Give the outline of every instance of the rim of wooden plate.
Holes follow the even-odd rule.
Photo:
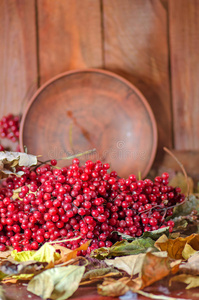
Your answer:
[[[119,75],[113,72],[101,69],[93,68],[86,68],[84,69],[77,69],[64,72],[57,75],[53,77],[40,86],[38,90],[34,93],[25,109],[23,114],[22,117],[20,127],[20,136],[19,134],[20,148],[23,153],[24,151],[23,137],[24,125],[25,121],[29,110],[33,103],[37,98],[38,95],[45,89],[54,82],[66,76],[78,73],[83,73],[87,72],[94,73],[100,73],[104,75],[112,77],[122,82],[131,88],[137,94],[139,98],[143,103],[149,115],[151,121],[153,134],[153,143],[152,152],[150,158],[143,174],[141,174],[142,178],[144,178],[148,173],[154,161],[157,149],[158,137],[158,133],[156,120],[151,107],[145,97],[139,89],[126,79]]]

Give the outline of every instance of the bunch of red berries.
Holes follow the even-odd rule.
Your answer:
[[[75,249],[88,240],[92,241],[87,251],[82,251],[82,255],[88,254],[93,250],[99,247],[108,247],[121,238],[114,231],[137,237],[141,236],[143,232],[155,230],[161,227],[169,226],[171,232],[174,225],[173,221],[165,221],[166,217],[172,215],[173,208],[176,204],[184,201],[184,195],[180,193],[180,189],[169,186],[168,173],[163,173],[161,177],[156,177],[153,183],[150,179],[137,180],[135,175],[130,175],[128,179],[118,178],[116,171],[108,172],[109,164],[102,164],[100,160],[95,163],[89,160],[81,167],[78,159],[74,159],[70,166],[59,169],[55,167],[57,160],[52,160],[50,165],[41,165],[34,170],[24,167],[20,168],[24,171],[23,177],[11,176],[5,180],[0,191],[0,250],[6,250],[6,245],[13,246],[17,251],[26,250],[37,250],[44,242],[68,239],[79,237],[75,240],[64,242],[63,245],[71,249]],[[17,189],[21,189],[17,197],[14,201],[13,193]]]
[[[19,124],[20,120],[19,116],[15,116],[12,114],[8,114],[10,115],[5,116],[4,115],[0,121],[0,137],[2,138],[6,138],[12,141],[13,142],[17,142],[19,139]]]

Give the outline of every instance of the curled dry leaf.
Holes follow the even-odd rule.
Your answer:
[[[24,166],[29,167],[37,164],[37,157],[33,155],[29,155],[25,153],[17,152],[4,151],[0,152],[0,178],[5,178],[9,176],[11,174],[15,174],[19,176],[23,175],[25,173],[21,171],[17,172],[16,173],[16,168],[19,166]]]
[[[138,290],[150,285],[155,282],[165,277],[171,273],[171,268],[168,257],[158,257],[148,252],[145,256],[142,266],[141,272],[139,277],[134,280],[132,280],[133,284],[133,287]]]
[[[154,246],[160,250],[163,251],[167,251],[170,258],[177,259],[187,259],[197,251],[199,250],[199,234],[193,234],[185,238],[180,237],[173,240],[174,239],[169,239],[164,235],[157,240]]]

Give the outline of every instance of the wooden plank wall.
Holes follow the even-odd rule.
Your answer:
[[[10,112],[17,113],[23,113],[24,103],[30,99],[30,95],[42,84],[55,75],[68,70],[86,68],[100,68],[110,70],[126,78],[138,87],[145,96],[150,104],[157,120],[159,139],[158,148],[158,154],[162,153],[162,147],[166,146],[181,151],[190,150],[199,151],[199,117],[199,87],[197,83],[199,76],[199,60],[198,56],[199,38],[199,0],[83,0],[1,0],[0,5],[0,18],[2,26],[0,28],[0,71],[0,117]]]

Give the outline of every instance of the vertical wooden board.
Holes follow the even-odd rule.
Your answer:
[[[22,112],[27,99],[26,96],[37,89],[37,67],[36,44],[35,12],[35,4],[34,0],[27,0],[23,1],[17,0],[2,0],[0,3],[0,17],[1,21],[0,32],[0,68],[1,72],[0,81],[0,117],[6,114],[11,113],[18,114]]]
[[[199,87],[198,83],[199,75],[199,0],[193,0],[189,1],[185,0],[170,0],[169,5],[170,33],[171,57],[172,93],[173,101],[174,131],[174,136],[175,148],[179,150],[195,150],[199,149]]]
[[[100,0],[66,0],[68,1],[58,0],[54,1],[50,0],[38,0],[38,17],[39,39],[39,55],[40,77],[40,82],[41,84],[50,78],[62,72],[74,69],[89,67],[97,67],[101,68],[103,64],[102,59],[102,48],[101,23]]]
[[[139,88],[146,98],[151,106],[157,122],[158,128],[158,146],[160,150],[164,146],[172,147],[172,127],[169,73],[168,33],[167,28],[167,18],[166,1],[154,0],[103,0],[104,34],[104,50],[105,68],[113,71],[121,75],[126,78]]]

